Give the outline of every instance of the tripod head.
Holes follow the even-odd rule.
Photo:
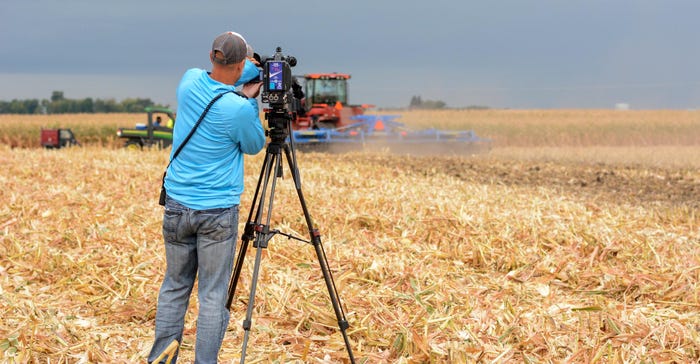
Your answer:
[[[268,122],[268,129],[265,134],[271,138],[270,144],[281,145],[286,143],[287,138],[290,134],[291,122],[294,116],[291,112],[285,109],[273,109],[265,110],[265,118]]]

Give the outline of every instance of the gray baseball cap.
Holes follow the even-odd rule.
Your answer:
[[[245,57],[252,57],[253,53],[253,49],[247,43],[241,35],[235,32],[230,31],[221,34],[215,38],[212,47],[212,52],[214,52],[213,61],[220,64],[232,64],[241,62]],[[216,56],[216,52],[220,52],[223,57],[221,58]]]

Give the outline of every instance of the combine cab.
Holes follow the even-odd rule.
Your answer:
[[[435,129],[419,130],[412,130],[396,120],[400,115],[388,115],[380,116],[363,114],[371,105],[352,105],[348,103],[348,74],[330,73],[332,74],[308,74],[304,76],[304,84],[305,96],[303,109],[292,122],[292,137],[296,146],[302,150],[326,151],[383,150],[400,153],[421,154],[461,154],[490,149],[491,140],[477,137],[473,131],[444,131]]]
[[[351,75],[345,74],[331,73],[333,74],[308,74],[304,76],[304,80],[305,96],[304,103],[307,109],[294,122],[292,126],[293,130],[320,129],[333,129],[342,127],[352,122],[351,117],[364,114],[364,111],[373,105],[350,105],[348,102],[348,81]]]
[[[119,128],[117,131],[117,136],[125,140],[124,147],[132,149],[142,149],[145,147],[156,147],[160,149],[168,147],[172,144],[173,127],[175,120],[175,116],[173,111],[167,108],[147,107],[145,110],[147,114],[146,124],[138,124],[133,128]]]

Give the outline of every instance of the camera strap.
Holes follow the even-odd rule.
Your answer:
[[[219,94],[212,99],[206,107],[195,124],[192,129],[182,143],[180,144],[167,165],[164,173],[162,179],[162,183],[160,203],[162,205],[164,205],[164,183],[167,172],[168,169],[176,157],[179,155],[183,148],[191,138],[195,132],[214,103],[227,93],[234,93],[248,100],[248,97],[241,93],[237,91],[233,90],[229,90]]]
[[[213,98],[204,110],[190,132],[180,145],[173,155],[172,159],[170,160],[166,168],[166,172],[172,162],[179,154],[183,148],[187,143],[193,135],[214,103],[218,100],[224,95],[232,92],[238,95],[247,99],[247,97],[239,92],[234,90],[230,90],[219,94]]]

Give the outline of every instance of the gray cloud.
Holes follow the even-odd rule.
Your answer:
[[[192,67],[208,68],[209,40],[226,29],[242,32],[259,53],[270,54],[277,45],[300,60],[295,73],[340,71],[353,74],[351,101],[387,106],[405,106],[413,94],[427,99],[440,99],[455,107],[477,104],[498,107],[536,108],[541,107],[611,107],[617,102],[627,102],[636,108],[682,108],[699,106],[700,50],[694,45],[700,29],[695,17],[700,11],[700,3],[688,0],[653,1],[641,0],[566,2],[552,0],[532,1],[508,0],[485,2],[434,0],[411,5],[401,1],[359,1],[340,3],[312,0],[235,3],[228,1],[125,1],[112,2],[88,0],[3,0],[0,7],[0,99],[25,98],[48,98],[52,89],[65,90],[67,97],[148,97],[158,102],[174,105],[174,88],[183,70]]]

